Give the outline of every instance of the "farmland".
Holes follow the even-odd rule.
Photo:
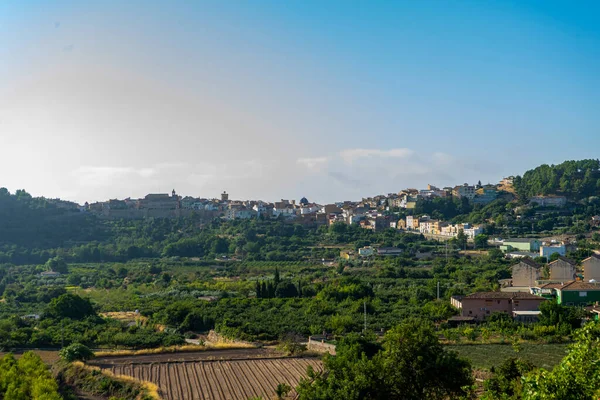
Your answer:
[[[208,350],[184,352],[165,353],[129,356],[104,356],[98,357],[90,361],[90,363],[103,368],[107,368],[113,365],[133,363],[137,364],[148,363],[182,362],[224,360],[232,360],[262,358],[272,358],[281,357],[283,354],[271,348],[259,348],[255,349],[230,349]]]
[[[518,354],[511,345],[493,344],[479,344],[477,345],[452,345],[446,346],[447,349],[457,351],[461,357],[468,358],[476,369],[489,369],[493,366],[497,366],[507,359],[513,357],[520,357],[528,360],[538,367],[550,369],[560,362],[566,353],[567,345],[563,344],[522,344]]]
[[[115,374],[131,376],[139,380],[149,381],[158,385],[164,399],[169,400],[176,399],[180,400],[213,399],[246,399],[257,396],[268,398],[274,396],[277,385],[284,382],[294,388],[302,377],[305,376],[307,367],[312,366],[315,370],[322,369],[321,360],[314,358],[264,358],[262,359],[210,360],[183,362],[137,363],[121,364],[113,364],[108,369]]]
[[[58,351],[54,350],[40,350],[36,349],[32,351],[39,356],[45,364],[50,365],[56,362],[59,358]],[[19,359],[23,354],[27,350],[19,350],[11,352],[15,355],[15,358]],[[9,353],[4,352],[0,352],[0,358]]]

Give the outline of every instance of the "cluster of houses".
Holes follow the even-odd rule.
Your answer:
[[[496,312],[501,312],[512,316],[517,320],[525,322],[536,322],[540,314],[539,305],[545,301],[555,301],[559,304],[570,306],[590,306],[600,302],[600,254],[594,254],[582,261],[580,265],[564,256],[560,256],[546,266],[541,265],[529,258],[522,258],[512,268],[512,279],[502,283],[510,285],[497,292],[481,292],[472,294],[468,296],[452,296],[451,301],[452,305],[460,310],[460,316],[453,319],[458,322],[469,322],[480,321]]]
[[[407,216],[403,227],[408,231],[415,231],[427,235],[435,235],[449,237],[456,237],[462,230],[467,237],[467,238],[472,239],[476,236],[483,233],[483,227],[479,226],[473,226],[468,223],[452,224],[436,219],[431,219],[428,215],[418,216]]]
[[[348,224],[359,224],[364,229],[379,230],[392,228],[418,232],[426,235],[455,236],[462,230],[470,239],[482,232],[482,228],[465,224],[452,225],[445,222],[433,219],[426,215],[401,220],[392,213],[398,209],[414,209],[418,201],[449,197],[467,200],[476,204],[487,204],[501,197],[511,200],[513,196],[508,188],[512,186],[513,177],[507,177],[495,185],[470,185],[466,183],[458,186],[439,188],[428,184],[426,189],[406,189],[399,192],[365,198],[360,201],[345,201],[322,205],[310,202],[304,197],[298,202],[284,199],[274,202],[266,202],[259,200],[230,200],[229,195],[224,191],[219,198],[200,198],[189,196],[182,197],[173,190],[171,193],[149,194],[139,199],[114,199],[101,202],[85,203],[82,207],[75,203],[59,200],[47,200],[55,203],[57,207],[93,213],[108,218],[180,217],[195,214],[209,218],[220,217],[230,220],[234,219],[267,218],[281,218],[303,224],[319,225],[340,222]],[[538,196],[530,200],[541,205],[560,207],[566,205],[566,199],[559,196]]]
[[[62,207],[77,208],[83,212],[89,212],[109,218],[179,217],[194,213],[211,217],[220,217],[230,220],[234,219],[267,218],[281,218],[299,223],[317,225],[341,222],[348,224],[359,224],[363,229],[379,230],[391,228],[415,231],[426,234],[449,236],[456,236],[461,229],[471,238],[480,233],[480,228],[466,224],[452,225],[424,216],[401,220],[392,214],[395,209],[413,209],[419,200],[429,200],[439,197],[465,198],[474,203],[486,204],[496,199],[500,194],[499,185],[472,185],[465,184],[454,187],[448,187],[441,189],[431,185],[422,190],[408,189],[395,193],[364,198],[360,201],[346,201],[323,205],[310,202],[304,197],[298,202],[284,199],[274,202],[266,202],[259,200],[230,200],[227,193],[223,192],[219,199],[196,198],[189,196],[181,197],[173,190],[171,194],[149,194],[143,198],[137,199],[127,198],[122,200],[114,199],[102,202],[86,203],[82,206],[68,202],[59,202]]]

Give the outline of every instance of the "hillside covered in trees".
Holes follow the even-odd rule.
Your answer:
[[[518,176],[514,179],[514,184],[517,194],[524,198],[539,195],[562,195],[571,200],[578,200],[587,197],[600,195],[600,160],[587,159],[589,160],[571,161],[566,161],[557,165],[548,165],[544,164],[526,172],[522,177]]]

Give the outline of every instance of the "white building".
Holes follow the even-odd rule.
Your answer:
[[[273,209],[273,217],[276,218],[280,216],[281,214],[283,217],[290,218],[294,218],[296,215],[296,211],[292,206],[288,206],[280,207],[275,206]]]
[[[300,206],[300,214],[302,215],[311,214],[319,211],[321,207],[320,206],[313,203],[309,204],[304,204]]]
[[[464,228],[463,230],[468,239],[472,239],[476,236],[483,233],[483,228],[479,226],[469,226],[468,228]]]
[[[566,256],[566,246],[562,243],[548,243],[544,242],[540,248],[539,253],[540,257],[545,257],[550,260],[551,255],[557,253],[561,256]]]
[[[365,246],[365,247],[359,249],[358,251],[360,256],[364,256],[365,257],[373,255],[375,251],[373,247],[369,246]]]

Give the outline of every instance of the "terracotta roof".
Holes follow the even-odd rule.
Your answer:
[[[449,318],[448,321],[474,321],[474,317],[462,316],[453,316]]]
[[[564,281],[563,283],[548,283],[540,286],[537,288],[544,289],[553,289],[560,288],[566,285],[565,284]],[[566,284],[572,283],[571,282],[571,281],[568,281]]]
[[[552,264],[557,262],[557,261],[561,260],[568,263],[572,265],[576,265],[576,262],[570,259],[563,256],[559,255],[557,260],[550,262],[549,265],[553,265]]]
[[[583,262],[587,261],[593,258],[595,258],[600,260],[600,254],[593,253],[591,256],[581,261]]]
[[[528,257],[524,257],[519,260],[519,263],[524,263],[538,269],[542,267],[530,258]]]
[[[543,298],[539,296],[528,293],[518,292],[478,292],[467,296],[463,299],[539,299],[543,300]]]
[[[560,290],[596,290],[600,291],[600,283],[591,283],[579,281],[573,281],[565,285],[561,288],[557,288]]]

